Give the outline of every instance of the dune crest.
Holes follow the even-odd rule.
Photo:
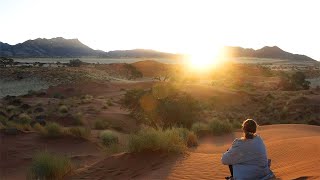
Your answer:
[[[201,140],[200,146],[184,155],[172,156],[157,152],[153,152],[134,154],[127,153],[108,157],[88,168],[77,172],[73,176],[67,178],[76,179],[97,179],[104,178],[121,179],[125,178],[130,179],[222,179],[229,174],[227,167],[221,164],[220,159],[223,152],[229,147],[232,142],[233,138],[241,136],[241,132],[235,132],[234,134],[217,137],[212,137]],[[320,179],[320,167],[316,165],[320,163],[320,127],[307,125],[270,125],[268,126],[261,126],[258,132],[265,141],[267,147],[268,155],[272,160],[272,169],[278,178],[283,179]]]

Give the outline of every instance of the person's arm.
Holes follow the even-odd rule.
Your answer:
[[[224,153],[221,159],[222,163],[225,165],[232,165],[240,163],[242,158],[242,152],[240,150],[240,146],[241,142],[240,141],[242,140],[235,139],[232,144],[231,148],[229,148],[229,150]]]

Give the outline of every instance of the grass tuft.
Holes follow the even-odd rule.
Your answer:
[[[33,179],[60,179],[69,172],[71,171],[71,163],[70,159],[64,156],[59,155],[55,155],[47,152],[40,152],[33,157],[31,166],[30,171],[32,178]]]
[[[61,105],[60,107],[59,105],[58,111],[61,113],[67,113],[68,111],[68,107],[65,105]]]
[[[68,133],[73,136],[75,137],[82,138],[86,139],[89,138],[89,137],[91,133],[90,129],[82,127],[72,127],[68,129]]]
[[[118,144],[119,140],[117,136],[118,135],[115,135],[112,131],[106,130],[107,131],[103,131],[100,135],[100,137],[102,141],[103,145],[106,145],[104,146],[109,147],[113,145]]]
[[[233,124],[226,120],[227,121],[217,120],[212,120],[209,124],[209,128],[211,132],[215,135],[220,135],[230,133],[233,131]]]
[[[130,136],[128,148],[130,152],[139,152],[147,150],[148,151],[157,151],[157,150],[170,152],[174,152],[178,153],[186,151],[187,146],[193,146],[197,145],[197,138],[195,134],[183,128],[175,128],[164,130],[158,130],[150,128],[146,128],[141,130],[137,133]]]
[[[52,138],[56,138],[61,137],[64,133],[62,128],[59,124],[52,122],[54,123],[48,123],[45,127],[45,131],[42,132],[42,135],[46,136],[44,137]]]
[[[108,128],[110,124],[106,121],[104,120],[98,119],[100,120],[96,120],[94,126],[95,129],[99,130],[103,130]]]

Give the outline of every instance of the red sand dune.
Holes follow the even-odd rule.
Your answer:
[[[79,168],[84,166],[88,166],[95,162],[99,160],[102,155],[100,148],[94,143],[84,140],[75,138],[68,136],[62,138],[56,139],[51,139],[41,138],[38,134],[34,133],[19,134],[15,136],[11,135],[7,135],[0,133],[0,140],[1,141],[0,152],[1,157],[0,164],[0,180],[15,180],[26,179],[26,175],[31,163],[32,157],[36,152],[41,151],[45,151],[52,152],[69,156],[75,166],[75,168]]]
[[[108,157],[85,169],[78,170],[72,177],[67,177],[66,179],[161,179],[222,179],[228,175],[228,168],[220,163],[221,155],[230,145],[235,137],[241,136],[241,131],[236,133],[219,137],[211,137],[202,139],[199,147],[190,151],[184,155],[167,155],[163,153],[152,152],[133,154],[126,153]],[[316,126],[302,125],[270,125],[270,126],[261,126],[258,132],[263,138],[267,147],[268,154],[272,161],[272,169],[278,178],[283,179],[320,179],[320,127]]]

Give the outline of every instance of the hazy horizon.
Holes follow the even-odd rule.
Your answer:
[[[0,31],[0,41],[9,44],[21,43],[29,39],[63,37],[69,39],[76,38],[91,48],[105,51],[133,49],[151,49],[159,51],[175,53],[190,53],[201,51],[211,52],[222,46],[238,46],[246,48],[260,49],[265,46],[277,46],[286,51],[298,54],[303,54],[320,61],[320,52],[317,45],[320,40],[320,28],[317,24],[317,18],[320,14],[317,10],[318,1],[254,1],[250,0],[232,1],[148,1],[144,0],[132,1],[121,0],[115,1],[102,1],[98,0],[88,1],[64,1],[60,0],[54,1],[32,0],[1,0],[0,5],[0,14],[2,18],[2,27]]]

